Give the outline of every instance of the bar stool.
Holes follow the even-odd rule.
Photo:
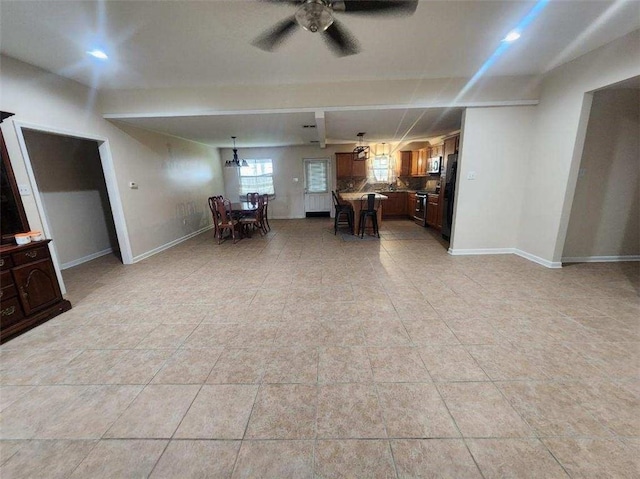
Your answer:
[[[378,226],[377,214],[381,199],[376,200],[376,194],[371,193],[362,196],[360,199],[360,206],[359,225],[360,237],[364,239],[364,231],[366,224],[367,218],[371,218],[373,230],[373,233],[379,238],[380,238]]]
[[[341,203],[340,202],[334,190],[332,194],[334,205],[335,210],[334,225],[334,235],[336,235],[340,220],[340,217],[344,215],[346,216],[346,220],[350,231],[353,236],[354,232],[354,212],[353,208],[351,204]],[[344,222],[341,224],[344,225]]]

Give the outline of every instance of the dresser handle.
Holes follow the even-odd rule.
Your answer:
[[[28,251],[30,252],[26,252],[25,255],[31,258],[35,258],[38,254],[38,252],[36,251]]]
[[[26,293],[23,286],[22,286],[18,289],[20,289],[21,294],[23,298],[27,299],[28,297],[28,293]]]
[[[9,316],[15,313],[15,306],[11,306],[7,308],[6,308],[1,311],[1,315],[4,316]]]
[[[0,267],[3,266],[4,266],[5,262],[5,260],[4,259],[0,259]]]

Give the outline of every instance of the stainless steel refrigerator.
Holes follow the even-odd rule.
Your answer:
[[[446,171],[445,182],[443,215],[442,230],[441,229],[442,237],[446,240],[450,242],[451,228],[453,217],[456,180],[457,177],[458,153],[448,155],[446,165]]]

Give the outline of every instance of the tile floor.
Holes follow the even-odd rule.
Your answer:
[[[385,222],[380,241],[347,241],[334,234],[327,219],[273,221],[270,235],[217,246],[209,232],[126,268],[109,256],[64,272],[73,309],[1,347],[0,428],[0,477],[94,478],[139,477],[327,478],[348,477],[594,477],[638,477],[640,442],[640,346],[639,263],[583,264],[552,271],[515,256],[451,257],[434,234],[407,221]]]

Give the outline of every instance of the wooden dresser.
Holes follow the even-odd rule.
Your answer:
[[[70,302],[63,299],[50,255],[48,245],[50,239],[20,246],[16,245],[1,245],[0,250],[0,344],[72,308]]]

